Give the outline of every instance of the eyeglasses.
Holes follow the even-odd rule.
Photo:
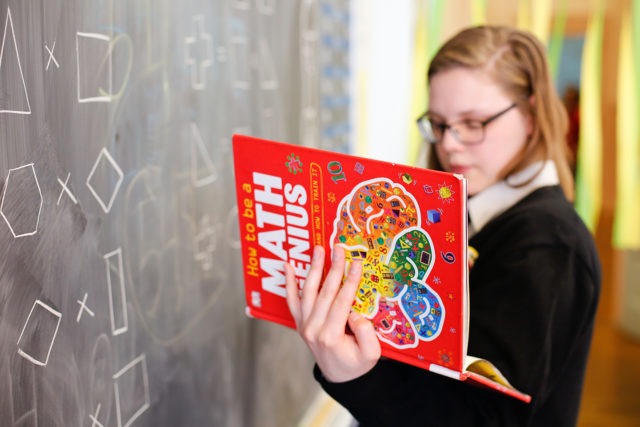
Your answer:
[[[508,107],[484,120],[466,119],[449,124],[443,121],[433,117],[427,112],[417,119],[417,124],[423,138],[427,141],[433,144],[441,143],[444,137],[446,130],[450,130],[452,134],[458,142],[467,145],[477,144],[483,141],[485,136],[485,127],[490,123],[514,108],[517,104],[513,103]]]

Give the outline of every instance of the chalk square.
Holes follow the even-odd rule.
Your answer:
[[[89,189],[106,214],[110,211],[123,180],[124,174],[119,166],[107,150],[106,148],[103,148],[97,158],[87,179],[86,184]]]
[[[150,398],[146,356],[143,354],[134,359],[113,376],[117,419],[118,427],[128,427],[143,413],[150,407]]]
[[[59,328],[61,317],[61,313],[55,310],[39,300],[36,300],[33,305],[27,318],[17,342],[19,354],[36,365],[45,366],[48,362],[53,345]]]
[[[108,35],[92,33],[76,32],[76,39],[77,67],[77,94],[79,103],[98,102],[110,102],[111,100],[113,74],[112,65],[111,39]]]
[[[128,331],[127,302],[124,278],[124,273],[122,253],[121,247],[109,253],[104,255],[104,259],[106,264],[106,270],[109,300],[109,304],[112,332],[114,336]]]

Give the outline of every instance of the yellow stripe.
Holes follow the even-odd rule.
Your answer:
[[[418,156],[424,155],[424,145],[414,120],[427,109],[428,99],[428,88],[426,80],[427,67],[431,59],[441,44],[441,26],[443,21],[445,0],[431,0],[417,3],[414,65],[412,81],[412,94],[411,107],[412,117],[410,117],[409,148],[409,163],[421,166],[425,166],[425,161]]]
[[[640,248],[640,149],[640,132],[637,119],[640,112],[637,94],[637,78],[634,72],[634,53],[632,41],[632,33],[631,14],[624,13],[621,28],[618,72],[617,139],[617,190],[616,205],[613,228],[613,243],[616,247],[629,249]]]
[[[473,25],[480,25],[485,24],[487,20],[486,15],[486,0],[474,0],[472,3],[472,21]]]
[[[531,26],[531,32],[535,35],[542,41],[544,45],[548,44],[549,37],[552,18],[552,0],[537,0],[534,6],[532,3],[531,18],[532,19]]]
[[[427,95],[426,74],[428,58],[427,37],[427,12],[424,1],[416,5],[415,31],[413,75],[412,77],[411,114],[408,125],[409,127],[409,162],[415,164],[419,164],[420,160],[418,156],[421,151],[421,147],[423,142],[415,122],[416,118],[425,111],[427,104]]]
[[[581,71],[580,138],[578,151],[576,189],[576,209],[590,230],[595,232],[600,214],[602,195],[602,142],[601,99],[600,92],[601,86],[602,34],[604,15],[601,1],[597,1],[596,7],[588,25],[586,32]]]
[[[562,51],[564,36],[568,13],[568,0],[560,0],[560,3],[557,8],[553,26],[552,33],[548,47],[549,65],[554,81],[557,81],[559,64]]]
[[[519,29],[526,30],[530,30],[531,26],[531,0],[518,0],[517,13],[517,24],[516,24]]]

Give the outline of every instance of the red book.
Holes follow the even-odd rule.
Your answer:
[[[531,397],[513,388],[491,363],[467,356],[468,328],[468,286],[467,199],[466,180],[460,175],[392,163],[235,134],[233,140],[234,164],[247,310],[249,316],[296,328],[286,302],[284,262],[292,263],[302,286],[309,269],[313,247],[320,244],[326,248],[326,266],[330,265],[331,252],[336,245],[344,246],[348,265],[355,258],[362,260],[363,276],[352,308],[373,322],[381,343],[383,356],[459,380],[476,382],[529,403]]]

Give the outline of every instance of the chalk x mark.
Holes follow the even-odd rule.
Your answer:
[[[101,407],[101,404],[98,404],[95,415],[90,415],[89,417],[92,422],[92,423],[91,427],[104,427],[102,423],[99,422],[97,418],[99,415]]]
[[[95,313],[91,310],[90,310],[86,304],[86,302],[88,295],[86,292],[82,301],[78,300],[77,299],[77,303],[80,305],[80,309],[78,313],[76,320],[78,324],[80,320],[82,315],[83,311],[86,311],[90,316],[95,317]]]
[[[71,191],[69,190],[68,185],[67,186],[70,177],[70,173],[69,173],[66,178],[64,182],[62,182],[58,177],[57,180],[60,184],[62,188],[59,196],[57,201],[57,205],[59,205],[63,194],[66,192],[71,200],[77,205],[78,201]]]
[[[54,42],[51,49],[49,48],[47,44],[45,44],[45,48],[48,52],[49,56],[45,70],[49,70],[50,65],[52,61],[56,67],[56,68],[60,68],[60,66],[53,53],[55,49],[56,42],[54,40]]]

